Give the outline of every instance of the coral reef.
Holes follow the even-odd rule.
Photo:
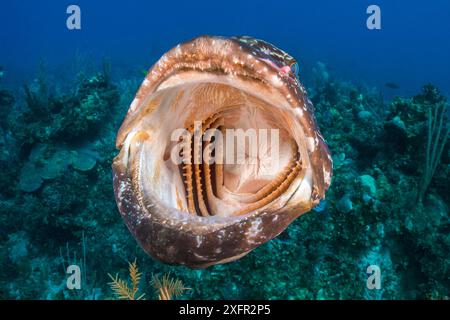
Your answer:
[[[32,192],[38,190],[41,186],[44,180],[52,180],[62,176],[69,167],[81,171],[88,171],[94,168],[99,157],[98,153],[87,146],[75,149],[71,149],[66,146],[55,146],[47,144],[43,144],[37,143],[32,149],[28,160],[21,169],[19,180],[19,189],[26,192]]]
[[[101,281],[104,290],[104,279],[98,279],[96,266],[103,263],[99,260],[90,260],[87,287],[83,292],[68,291],[65,285],[65,271],[61,272],[64,262],[61,258],[61,249],[69,244],[73,247],[82,241],[82,234],[86,234],[86,240],[90,245],[86,253],[102,257],[103,245],[118,237],[111,226],[120,227],[120,223],[114,218],[115,207],[112,196],[110,162],[114,154],[114,147],[110,143],[114,137],[114,117],[120,115],[119,92],[104,74],[95,74],[89,77],[80,77],[73,93],[54,94],[41,72],[31,86],[25,86],[23,97],[10,98],[12,93],[2,89],[2,110],[9,115],[0,128],[2,149],[0,164],[2,171],[0,202],[1,223],[0,250],[6,257],[0,262],[2,266],[16,266],[9,271],[0,276],[0,296],[7,298],[55,298],[60,299],[99,298],[101,289],[97,285],[97,281]],[[13,259],[9,252],[15,234],[20,233],[27,242],[28,261]],[[106,227],[109,223],[111,230],[101,234],[102,242],[96,233],[99,225]],[[105,265],[101,270],[102,277],[109,268]],[[121,246],[115,242],[116,254]]]
[[[107,273],[113,270],[123,274],[128,271],[130,257],[137,257],[132,285],[113,277],[116,289],[126,285],[134,293],[139,281],[147,291],[152,279],[145,279],[146,274],[170,274],[181,279],[192,289],[182,297],[200,299],[448,299],[450,292],[449,180],[450,172],[449,144],[443,139],[448,129],[447,115],[443,111],[436,115],[438,128],[442,117],[441,132],[435,155],[430,176],[427,167],[427,154],[431,155],[434,146],[428,147],[430,119],[434,120],[433,110],[443,110],[448,101],[433,85],[425,85],[421,93],[411,98],[399,97],[386,104],[378,90],[335,79],[323,64],[317,64],[309,92],[323,136],[327,139],[334,161],[334,178],[326,199],[314,210],[298,219],[279,236],[238,261],[201,270],[192,270],[181,267],[176,268],[156,262],[143,253],[124,225],[115,205],[111,183],[111,160],[116,152],[114,148],[115,134],[137,86],[137,79],[122,79],[114,84],[113,76],[101,74],[80,77],[72,92],[55,94],[42,75],[20,94],[0,88],[0,171],[0,257],[0,297],[14,299],[111,299]],[[83,261],[83,290],[67,290],[65,266]],[[380,290],[369,290],[366,285],[368,265],[379,265],[382,277]],[[153,283],[160,289],[170,278],[153,278]],[[425,191],[421,192],[424,177],[428,177]]]

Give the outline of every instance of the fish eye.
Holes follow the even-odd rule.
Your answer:
[[[299,67],[297,62],[293,63],[291,66],[291,70],[294,75],[298,78],[299,76]]]

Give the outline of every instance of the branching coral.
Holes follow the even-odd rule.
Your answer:
[[[447,106],[446,102],[439,102],[433,107],[428,109],[428,128],[427,132],[426,159],[424,169],[418,189],[418,199],[421,203],[432,179],[440,160],[443,151],[449,137],[450,127],[446,127],[444,120],[446,114]]]
[[[129,263],[129,275],[131,284],[131,288],[128,283],[118,277],[118,274],[114,277],[110,274],[107,275],[113,280],[109,284],[115,295],[118,299],[125,300],[141,300],[145,297],[145,293],[138,295],[140,281],[142,275],[139,271],[137,266],[136,259],[133,263]]]
[[[136,260],[132,263],[129,263],[129,274],[131,286],[125,281],[119,278],[118,275],[114,277],[110,274],[108,274],[112,281],[108,283],[113,291],[116,298],[123,300],[142,300],[146,293],[138,294],[139,290],[140,282],[143,274],[139,272]],[[161,279],[157,275],[153,275],[151,283],[155,290],[155,294],[157,295],[159,300],[171,300],[175,297],[182,296],[183,292],[191,289],[185,287],[182,281],[178,279],[171,278],[169,274],[164,274]]]
[[[164,274],[161,280],[157,275],[152,275],[152,284],[155,289],[155,292],[158,296],[158,300],[172,300],[173,297],[178,297],[182,295],[185,290],[190,290],[190,288],[186,288],[181,280],[175,279],[170,278],[170,274]]]

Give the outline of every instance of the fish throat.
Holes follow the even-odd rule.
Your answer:
[[[146,198],[146,192],[153,193],[159,191],[157,195],[166,205],[184,213],[203,217],[210,216],[239,216],[263,208],[288,190],[294,179],[307,169],[303,164],[299,145],[296,140],[300,135],[301,129],[288,119],[293,116],[278,106],[273,105],[248,92],[223,83],[213,82],[214,76],[210,82],[196,82],[164,87],[149,98],[147,104],[152,112],[142,111],[139,129],[131,133],[134,138],[129,141],[140,147],[132,167],[138,173],[133,176],[142,193],[142,198]]]

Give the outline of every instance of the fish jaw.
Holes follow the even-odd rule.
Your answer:
[[[279,235],[294,220],[302,214],[310,210],[311,206],[306,204],[298,205],[287,210],[259,210],[245,216],[231,217],[225,219],[214,217],[200,217],[186,214],[164,205],[156,198],[148,199],[144,202],[139,197],[138,187],[134,185],[131,171],[123,165],[123,160],[119,156],[114,159],[113,166],[114,175],[113,180],[116,200],[120,212],[128,228],[145,252],[164,263],[175,265],[184,265],[191,268],[204,268],[214,265],[230,262],[242,257],[260,245]]]

